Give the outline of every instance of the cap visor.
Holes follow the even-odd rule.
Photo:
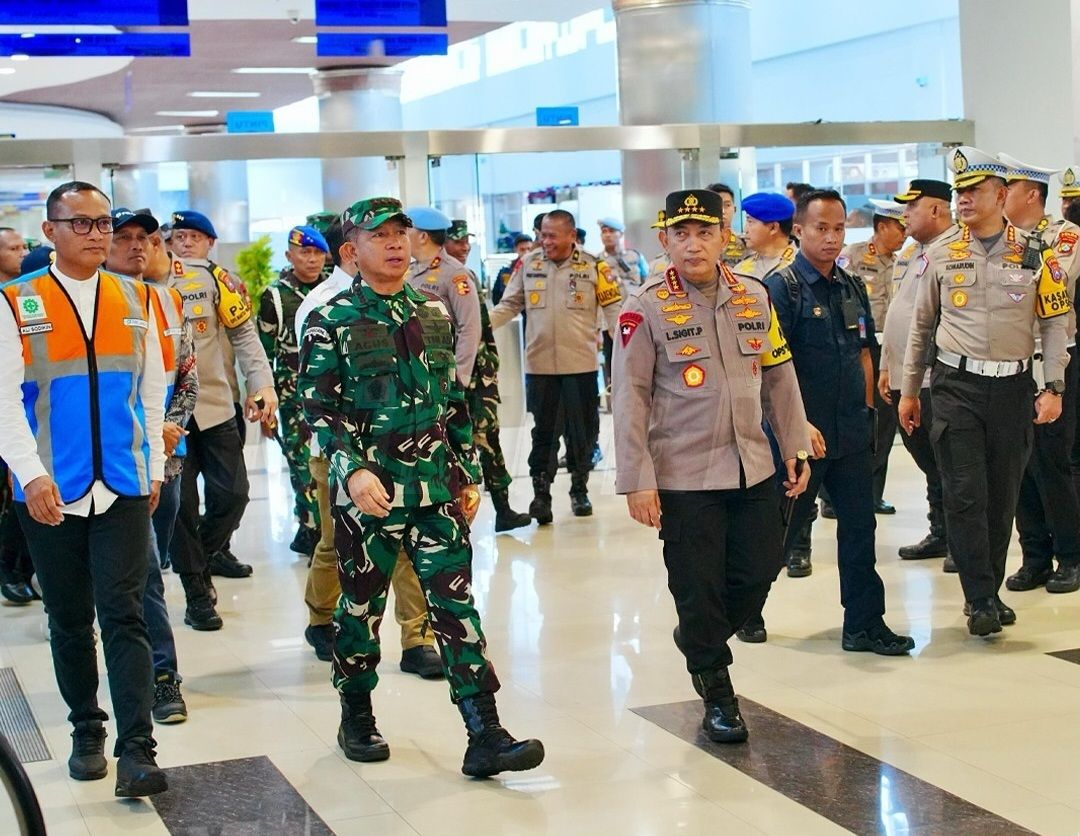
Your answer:
[[[895,195],[894,194],[893,201],[899,203],[908,203],[913,201],[922,196],[924,194],[919,190],[910,190],[904,193]]]
[[[368,231],[372,231],[388,221],[395,219],[401,219],[407,227],[414,227],[412,219],[403,212],[397,211],[377,214],[369,221],[360,225],[360,227]]]
[[[975,186],[987,179],[998,175],[982,172],[969,175],[960,175],[955,178],[954,185],[954,189],[964,189]]]

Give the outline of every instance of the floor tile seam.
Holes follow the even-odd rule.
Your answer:
[[[381,815],[391,812],[400,815],[394,806],[368,782],[353,770],[349,768],[349,762],[336,745],[331,749],[328,745],[321,750],[311,750],[315,751],[329,751],[337,760],[349,770],[353,778],[370,791],[387,809],[378,812],[348,817],[350,819],[368,818],[372,816]],[[282,767],[275,762],[273,753],[265,755],[292,788],[317,815],[330,827],[330,822],[300,790],[288,777]]]

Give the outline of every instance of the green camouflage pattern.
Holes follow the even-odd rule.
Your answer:
[[[309,291],[321,284],[322,278],[311,284],[301,283],[289,268],[261,295],[257,321],[259,337],[273,372],[275,387],[279,396],[279,423],[275,436],[286,460],[295,500],[294,512],[300,526],[319,531],[320,519],[315,483],[309,468],[312,433],[305,419],[298,387],[299,349],[293,325],[298,308]]]
[[[481,338],[467,395],[468,410],[473,424],[473,442],[478,454],[485,487],[490,492],[506,490],[512,481],[505,462],[499,437],[498,405],[500,401],[498,386],[499,357],[490,320],[490,313],[478,284],[477,290],[481,295]]]
[[[380,478],[395,508],[414,508],[454,501],[462,487],[481,480],[472,443],[472,428],[462,391],[456,380],[453,335],[443,307],[407,285],[392,296],[379,296],[360,279],[309,316],[300,353],[299,383],[305,414],[329,463],[332,483],[343,486],[354,471],[366,468]]]
[[[381,519],[362,514],[338,485],[334,490],[333,512],[341,594],[335,612],[335,641],[331,680],[338,691],[372,692],[378,681],[376,669],[381,657],[378,629],[386,609],[387,589],[402,545],[417,571],[453,701],[499,689],[499,682],[486,653],[486,642],[471,591],[471,550],[467,523],[455,502],[395,509]]]

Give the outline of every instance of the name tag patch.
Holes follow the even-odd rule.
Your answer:
[[[183,332],[183,327],[175,327],[173,328],[169,328],[164,330],[164,335],[168,337],[177,336],[181,335]]]
[[[144,329],[148,328],[148,324],[146,320],[135,318],[124,318],[123,323],[130,327],[136,327]]]
[[[50,332],[53,330],[53,325],[46,322],[32,325],[21,326],[19,330],[21,335],[29,335],[41,333]]]

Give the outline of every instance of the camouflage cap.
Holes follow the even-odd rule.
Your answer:
[[[308,215],[305,219],[305,224],[314,228],[324,234],[334,220],[338,217],[337,213],[325,210]]]
[[[475,237],[468,229],[467,221],[462,219],[453,219],[450,227],[447,232],[447,238],[454,240],[460,240],[471,236]]]
[[[412,221],[405,213],[402,203],[397,199],[390,197],[377,197],[354,202],[342,215],[342,234],[346,235],[355,228],[359,228],[370,231],[377,228],[387,221],[398,217],[408,226],[413,226]]]

